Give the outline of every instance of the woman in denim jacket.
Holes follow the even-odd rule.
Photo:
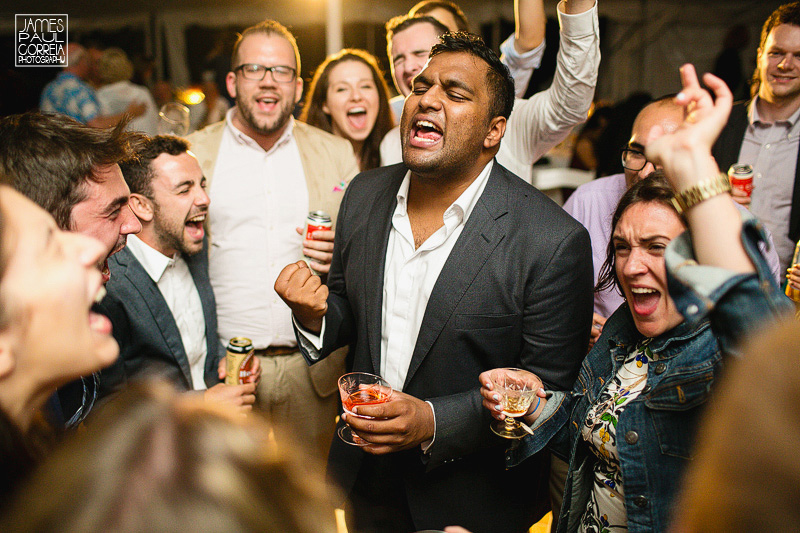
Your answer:
[[[775,316],[791,312],[791,305],[775,285],[756,244],[764,237],[759,224],[751,219],[744,222],[732,202],[709,148],[726,121],[732,101],[730,92],[720,79],[707,74],[703,81],[716,92],[716,104],[700,86],[692,65],[681,68],[684,89],[676,100],[687,109],[686,120],[676,132],[655,131],[646,153],[649,159],[663,165],[690,231],[678,237],[674,227],[683,225],[677,211],[670,212],[668,193],[655,176],[636,185],[623,197],[612,222],[611,264],[606,272],[621,288],[628,301],[608,319],[602,335],[584,361],[577,381],[571,393],[538,391],[542,399],[524,419],[536,430],[508,452],[508,465],[512,467],[549,444],[552,450],[570,461],[558,531],[666,531],[681,474],[689,458],[699,414],[720,371],[724,356],[735,355],[739,338]],[[485,406],[500,420],[499,398],[487,372],[480,376]],[[669,295],[666,291],[665,258],[669,269]],[[664,254],[664,241],[672,241]]]

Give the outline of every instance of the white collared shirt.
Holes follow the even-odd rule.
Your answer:
[[[207,388],[204,379],[205,366],[207,353],[205,318],[199,294],[187,264],[179,253],[171,259],[153,248],[134,235],[129,235],[127,243],[128,248],[157,286],[168,306],[177,325],[191,370],[192,386],[193,390],[203,390]]]
[[[381,363],[380,374],[395,389],[402,390],[430,295],[443,267],[462,231],[467,220],[484,189],[493,165],[490,161],[473,182],[443,214],[443,226],[431,235],[419,248],[415,249],[414,239],[407,211],[407,201],[411,172],[407,173],[397,193],[397,205],[392,217],[392,224],[387,245],[383,292],[381,340]]]
[[[294,229],[303,225],[309,210],[309,195],[299,151],[293,132],[294,122],[291,118],[279,141],[267,152],[232,124],[234,109],[229,110],[209,195],[211,200],[209,215],[211,242],[209,272],[217,303],[219,338],[225,344],[231,337],[242,336],[250,338],[257,349],[275,345],[290,346],[296,344],[291,321],[291,312],[274,290],[274,283],[283,267],[302,258],[302,238]]]
[[[751,103],[748,111],[749,123],[744,136],[739,156],[738,162],[751,164],[753,168],[753,189],[749,209],[766,227],[772,234],[774,244],[783,270],[790,266],[795,245],[788,237],[792,198],[800,135],[800,109],[786,120],[779,120],[772,123],[760,119],[757,108],[758,96]]]

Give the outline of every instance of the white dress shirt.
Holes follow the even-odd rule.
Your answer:
[[[397,205],[392,218],[392,227],[389,234],[384,275],[381,338],[381,363],[380,374],[395,389],[402,390],[430,295],[444,265],[461,233],[468,218],[484,189],[493,165],[491,161],[473,182],[443,214],[443,226],[431,235],[419,248],[415,249],[414,239],[407,211],[407,200],[411,172],[407,173],[397,193]]]
[[[256,350],[272,346],[291,346],[296,344],[291,321],[291,312],[274,290],[274,283],[283,267],[302,258],[302,238],[294,229],[303,225],[309,210],[309,195],[301,159],[293,132],[294,123],[292,118],[281,137],[270,150],[266,151],[231,123],[235,108],[229,111],[209,194],[212,199],[209,212],[210,239],[209,272],[217,303],[219,337],[223,344],[234,336],[250,337]]]
[[[157,286],[168,306],[177,325],[191,370],[192,386],[193,390],[203,390],[207,389],[204,378],[207,349],[205,319],[199,294],[187,264],[179,253],[171,259],[153,248],[134,235],[129,235],[127,243],[128,248]]]
[[[534,70],[540,67],[546,45],[544,38],[537,47],[522,53],[518,52],[515,47],[516,36],[513,33],[500,45],[501,57],[501,61],[508,67],[515,84],[515,97],[522,98],[526,91],[531,77]]]

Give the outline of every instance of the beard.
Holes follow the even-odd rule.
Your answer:
[[[185,256],[190,256],[202,251],[202,242],[198,244],[188,241],[185,237],[185,220],[171,220],[167,217],[163,217],[157,205],[154,205],[153,229],[156,238],[163,249],[171,249],[176,250],[181,254]],[[199,213],[190,214],[186,219],[192,218]]]
[[[237,90],[236,105],[239,113],[243,121],[247,123],[253,130],[262,135],[269,135],[278,132],[285,126],[291,115],[294,108],[294,103],[287,100],[280,100],[280,111],[278,116],[273,119],[265,118],[261,119],[261,124],[255,116],[254,108],[255,104],[252,100],[246,101],[244,97]]]

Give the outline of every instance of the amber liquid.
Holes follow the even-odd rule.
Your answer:
[[[352,393],[343,400],[343,405],[346,411],[351,412],[355,405],[371,405],[386,402],[390,396],[381,391],[373,389],[362,389]]]
[[[517,417],[525,415],[533,399],[533,392],[529,393],[524,393],[521,395],[516,397],[510,396],[505,398],[503,409],[504,414],[511,417]]]

